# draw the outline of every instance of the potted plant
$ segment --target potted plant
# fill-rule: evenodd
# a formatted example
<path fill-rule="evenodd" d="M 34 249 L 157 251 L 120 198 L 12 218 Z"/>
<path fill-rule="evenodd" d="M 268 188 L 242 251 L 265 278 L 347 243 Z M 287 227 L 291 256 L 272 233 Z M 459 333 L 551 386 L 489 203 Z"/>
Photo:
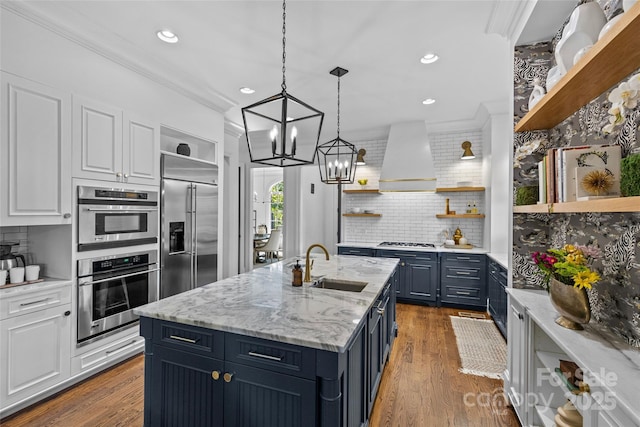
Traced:
<path fill-rule="evenodd" d="M 621 175 L 620 188 L 623 196 L 640 196 L 640 153 L 630 155 L 622 159 L 621 164 Z"/>
<path fill-rule="evenodd" d="M 582 324 L 587 324 L 590 319 L 590 306 L 586 289 L 590 289 L 600 278 L 599 273 L 590 267 L 593 261 L 601 256 L 600 250 L 597 246 L 565 245 L 561 248 L 552 248 L 544 252 L 533 252 L 532 259 L 543 275 L 543 286 L 549 293 L 552 304 L 561 315 L 555 322 L 566 328 L 579 330 L 583 329 Z"/>

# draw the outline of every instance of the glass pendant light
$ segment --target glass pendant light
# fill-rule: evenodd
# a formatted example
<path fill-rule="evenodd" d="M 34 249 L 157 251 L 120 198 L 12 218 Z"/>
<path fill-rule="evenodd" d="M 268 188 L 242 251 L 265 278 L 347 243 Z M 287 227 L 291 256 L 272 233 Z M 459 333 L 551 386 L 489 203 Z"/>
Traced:
<path fill-rule="evenodd" d="M 340 138 L 340 77 L 349 72 L 345 68 L 337 67 L 329 72 L 331 74 L 338 77 L 337 126 L 337 138 L 318 146 L 318 159 L 321 181 L 328 184 L 349 184 L 354 182 L 356 164 L 355 160 L 357 153 L 354 145 Z"/>
<path fill-rule="evenodd" d="M 282 7 L 283 12 L 282 17 L 282 81 L 280 93 L 243 108 L 242 113 L 245 131 L 251 162 L 280 167 L 295 166 L 314 163 L 322 125 L 324 113 L 310 106 L 304 102 L 287 93 L 285 72 L 286 46 L 286 0 Z"/>

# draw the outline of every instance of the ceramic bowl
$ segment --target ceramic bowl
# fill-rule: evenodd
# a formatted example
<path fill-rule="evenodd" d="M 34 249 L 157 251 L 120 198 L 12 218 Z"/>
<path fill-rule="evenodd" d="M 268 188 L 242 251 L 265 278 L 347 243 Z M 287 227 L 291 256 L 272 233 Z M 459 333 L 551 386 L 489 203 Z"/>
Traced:
<path fill-rule="evenodd" d="M 355 207 L 351 209 L 351 212 L 354 213 L 359 213 L 361 212 L 361 208 L 357 207 Z"/>
<path fill-rule="evenodd" d="M 600 32 L 598 38 L 598 40 L 602 39 L 607 32 L 613 27 L 615 26 L 618 21 L 622 18 L 622 14 L 616 16 L 606 23 Z"/>
<path fill-rule="evenodd" d="M 557 45 L 554 53 L 557 65 L 564 75 L 570 69 L 573 64 L 573 58 L 579 50 L 589 45 L 593 45 L 596 41 L 600 32 L 607 22 L 606 17 L 599 3 L 595 2 L 589 2 L 576 7 L 572 13 L 569 22 L 564 28 L 562 37 L 560 41 Z"/>

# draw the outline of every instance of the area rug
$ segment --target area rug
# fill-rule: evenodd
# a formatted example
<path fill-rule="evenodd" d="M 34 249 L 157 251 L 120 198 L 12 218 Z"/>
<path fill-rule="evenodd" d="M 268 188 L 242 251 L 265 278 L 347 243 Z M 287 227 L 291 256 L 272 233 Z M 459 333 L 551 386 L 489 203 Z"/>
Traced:
<path fill-rule="evenodd" d="M 450 316 L 455 336 L 462 367 L 458 370 L 462 373 L 492 378 L 501 379 L 506 366 L 506 357 L 507 353 L 506 344 L 502 336 L 494 324 L 492 320 L 485 320 Z"/>

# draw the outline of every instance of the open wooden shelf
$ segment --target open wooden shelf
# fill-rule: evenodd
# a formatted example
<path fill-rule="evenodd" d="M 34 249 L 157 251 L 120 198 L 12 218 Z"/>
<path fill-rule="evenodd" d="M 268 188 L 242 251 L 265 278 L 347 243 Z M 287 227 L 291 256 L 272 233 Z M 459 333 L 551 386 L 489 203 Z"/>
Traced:
<path fill-rule="evenodd" d="M 554 203 L 518 206 L 513 207 L 513 213 L 577 213 L 600 212 L 640 212 L 640 196 L 628 197 L 601 199 L 595 200 L 558 203 Z"/>
<path fill-rule="evenodd" d="M 380 193 L 379 189 L 346 189 L 342 191 L 345 193 L 354 194 L 362 193 L 369 194 L 380 194 Z"/>
<path fill-rule="evenodd" d="M 381 217 L 381 214 L 377 213 L 370 213 L 372 214 L 366 213 L 344 213 L 343 216 L 348 217 Z"/>
<path fill-rule="evenodd" d="M 518 123 L 515 128 L 516 132 L 544 129 L 551 129 L 592 100 L 623 79 L 639 67 L 640 61 L 640 2 L 636 2 L 631 8 L 623 14 L 619 22 L 580 59 L 567 73 Z"/>
<path fill-rule="evenodd" d="M 478 192 L 485 191 L 485 187 L 438 187 L 440 188 L 436 188 L 436 192 Z"/>
<path fill-rule="evenodd" d="M 438 218 L 485 218 L 485 214 L 436 214 L 437 219 Z"/>

